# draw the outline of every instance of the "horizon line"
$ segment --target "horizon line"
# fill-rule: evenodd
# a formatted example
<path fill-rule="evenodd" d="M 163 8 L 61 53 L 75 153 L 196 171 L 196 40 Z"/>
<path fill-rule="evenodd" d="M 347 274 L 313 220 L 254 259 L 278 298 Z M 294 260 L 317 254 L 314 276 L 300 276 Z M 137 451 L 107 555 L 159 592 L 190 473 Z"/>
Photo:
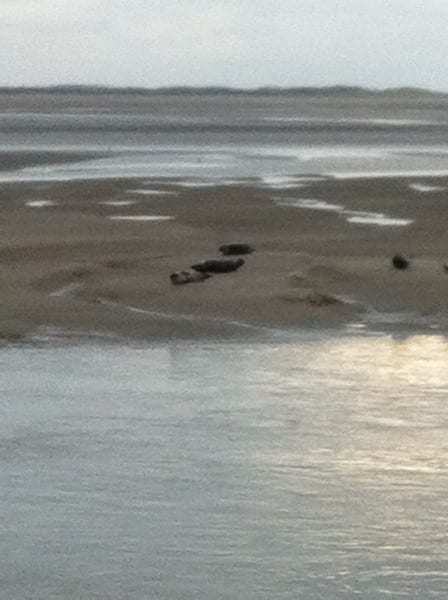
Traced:
<path fill-rule="evenodd" d="M 120 92 L 165 93 L 172 91 L 185 93 L 194 92 L 202 92 L 217 93 L 221 92 L 234 93 L 246 93 L 250 94 L 259 93 L 315 93 L 330 92 L 348 94 L 378 95 L 392 93 L 404 92 L 417 94 L 448 95 L 448 90 L 437 90 L 423 87 L 415 86 L 369 87 L 345 84 L 307 85 L 286 86 L 276 85 L 266 85 L 249 87 L 239 86 L 213 85 L 190 85 L 186 84 L 159 86 L 117 85 L 82 83 L 64 83 L 62 84 L 32 85 L 0 85 L 0 92 L 17 91 L 21 92 L 46 91 L 65 91 L 86 90 Z"/>

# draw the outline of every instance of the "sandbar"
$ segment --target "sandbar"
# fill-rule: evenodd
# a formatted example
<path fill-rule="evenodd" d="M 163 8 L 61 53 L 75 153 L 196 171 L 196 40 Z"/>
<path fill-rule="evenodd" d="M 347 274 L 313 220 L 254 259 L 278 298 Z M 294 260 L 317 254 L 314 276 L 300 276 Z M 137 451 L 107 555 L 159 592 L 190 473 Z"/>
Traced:
<path fill-rule="evenodd" d="M 172 193 L 143 195 L 138 205 L 126 205 L 126 215 L 136 219 L 120 219 L 130 189 L 158 189 L 158 182 L 145 179 L 125 179 L 35 183 L 5 183 L 0 186 L 0 277 L 2 293 L 0 308 L 0 338 L 11 340 L 26 338 L 45 328 L 150 338 L 233 335 L 237 331 L 295 330 L 306 327 L 373 327 L 401 323 L 422 329 L 448 331 L 448 277 L 443 264 L 448 261 L 448 211 L 443 200 L 448 194 L 448 178 L 438 177 L 436 183 L 426 176 L 424 184 L 447 188 L 433 195 L 410 188 L 407 177 L 344 180 L 332 178 L 309 180 L 304 188 L 271 190 L 262 184 L 226 187 L 189 188 L 164 180 L 163 191 Z M 236 272 L 211 277 L 204 282 L 173 286 L 169 275 L 204 259 L 219 258 L 219 246 L 230 243 L 248 243 L 256 249 Z M 409 224 L 395 227 L 348 221 L 346 217 L 349 211 L 383 214 Z M 391 266 L 391 257 L 399 251 L 412 261 L 409 270 L 398 271 Z M 165 220 L 140 220 L 144 214 L 170 216 Z M 343 211 L 317 210 L 323 204 L 343 207 Z M 310 198 L 318 203 L 315 211 L 305 200 Z M 34 200 L 42 203 L 38 211 L 31 206 Z"/>

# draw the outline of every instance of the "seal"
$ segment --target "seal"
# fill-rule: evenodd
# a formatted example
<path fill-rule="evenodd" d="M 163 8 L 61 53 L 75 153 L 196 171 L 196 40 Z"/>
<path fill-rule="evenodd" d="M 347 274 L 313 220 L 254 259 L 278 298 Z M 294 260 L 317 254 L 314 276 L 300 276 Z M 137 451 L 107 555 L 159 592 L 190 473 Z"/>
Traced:
<path fill-rule="evenodd" d="M 195 264 L 190 267 L 197 272 L 206 273 L 227 273 L 235 271 L 241 267 L 245 262 L 243 259 L 240 258 L 235 260 L 206 260 L 201 263 Z"/>
<path fill-rule="evenodd" d="M 225 256 L 234 255 L 245 255 L 254 252 L 254 248 L 248 244 L 242 243 L 235 243 L 233 244 L 226 244 L 219 247 L 219 251 Z"/>
<path fill-rule="evenodd" d="M 410 261 L 400 254 L 395 254 L 392 259 L 392 263 L 393 267 L 399 270 L 406 270 L 410 265 Z"/>
<path fill-rule="evenodd" d="M 170 279 L 173 285 L 179 285 L 186 284 L 188 283 L 201 282 L 211 277 L 211 275 L 205 272 L 187 271 L 178 271 L 180 272 L 175 272 L 170 275 Z"/>

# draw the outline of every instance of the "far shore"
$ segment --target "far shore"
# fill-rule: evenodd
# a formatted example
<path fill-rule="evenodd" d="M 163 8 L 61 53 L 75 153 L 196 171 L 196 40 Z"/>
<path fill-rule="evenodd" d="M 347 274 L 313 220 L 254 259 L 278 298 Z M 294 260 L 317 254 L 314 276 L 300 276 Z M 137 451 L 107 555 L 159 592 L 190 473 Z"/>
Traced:
<path fill-rule="evenodd" d="M 242 329 L 256 332 L 258 327 L 276 329 L 372 327 L 382 324 L 406 324 L 424 331 L 448 332 L 448 275 L 443 265 L 448 262 L 448 177 L 420 178 L 420 189 L 413 189 L 407 178 L 389 178 L 342 180 L 328 179 L 308 182 L 306 188 L 280 190 L 251 184 L 203 188 L 183 188 L 174 180 L 130 180 L 8 184 L 0 186 L 0 276 L 3 291 L 0 309 L 0 337 L 9 340 L 25 338 L 44 328 L 112 334 L 126 337 L 167 338 L 232 335 Z M 248 243 L 256 249 L 234 273 L 213 276 L 204 282 L 173 286 L 169 274 L 188 269 L 196 262 L 220 257 L 219 245 L 236 242 Z M 377 225 L 361 222 L 367 212 L 412 223 L 405 225 Z M 400 271 L 393 268 L 390 258 L 399 251 L 411 261 L 408 269 Z M 151 221 L 110 219 L 111 216 L 170 216 L 171 220 Z M 168 193 L 142 194 L 131 190 L 143 189 Z M 309 199 L 308 205 L 294 206 L 294 200 Z"/>

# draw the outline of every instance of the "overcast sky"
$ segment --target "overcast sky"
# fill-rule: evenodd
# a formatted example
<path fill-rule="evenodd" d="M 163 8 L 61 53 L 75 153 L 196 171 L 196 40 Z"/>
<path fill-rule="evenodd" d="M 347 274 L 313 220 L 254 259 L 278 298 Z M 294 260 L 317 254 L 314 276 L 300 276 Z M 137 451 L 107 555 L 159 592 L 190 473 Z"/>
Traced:
<path fill-rule="evenodd" d="M 182 85 L 223 85 L 251 87 L 265 85 L 291 86 L 344 84 L 380 87 L 411 85 L 448 90 L 448 0 L 0 0 L 0 85 L 25 85 L 78 83 L 145 86 Z"/>

